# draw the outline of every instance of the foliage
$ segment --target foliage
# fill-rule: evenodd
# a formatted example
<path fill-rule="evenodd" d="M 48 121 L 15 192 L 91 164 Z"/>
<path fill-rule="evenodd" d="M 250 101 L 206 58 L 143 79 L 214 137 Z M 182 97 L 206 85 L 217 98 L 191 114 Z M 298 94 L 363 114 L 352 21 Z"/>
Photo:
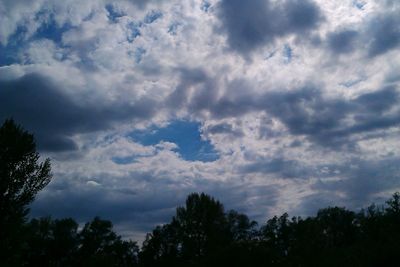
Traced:
<path fill-rule="evenodd" d="M 50 167 L 50 160 L 47 159 L 40 163 L 34 140 L 33 135 L 25 131 L 12 120 L 6 120 L 0 128 L 0 230 L 0 258 L 7 262 L 7 264 L 17 264 L 20 259 L 15 252 L 21 249 L 21 241 L 20 239 L 23 235 L 23 224 L 29 210 L 27 206 L 32 202 L 36 194 L 48 184 L 51 178 Z"/>

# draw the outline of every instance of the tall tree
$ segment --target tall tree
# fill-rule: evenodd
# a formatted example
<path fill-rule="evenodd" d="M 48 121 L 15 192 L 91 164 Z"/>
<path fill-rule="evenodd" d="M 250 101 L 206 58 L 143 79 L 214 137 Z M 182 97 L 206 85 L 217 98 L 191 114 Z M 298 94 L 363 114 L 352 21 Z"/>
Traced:
<path fill-rule="evenodd" d="M 28 206 L 34 199 L 37 193 L 42 189 L 50 182 L 51 176 L 50 160 L 47 159 L 42 162 L 39 161 L 40 157 L 37 151 L 33 135 L 16 125 L 13 120 L 9 119 L 0 127 L 0 230 L 0 262 L 13 261 L 11 256 L 16 254 L 17 248 L 19 243 L 18 240 L 21 235 L 22 226 L 25 221 L 28 210 Z"/>
<path fill-rule="evenodd" d="M 79 247 L 75 266 L 136 266 L 138 260 L 137 258 L 139 249 L 135 242 L 122 240 L 120 236 L 113 231 L 113 224 L 109 221 L 100 219 L 99 217 L 95 217 L 91 222 L 86 223 L 79 235 L 80 239 L 80 247 Z"/>
<path fill-rule="evenodd" d="M 182 257 L 190 261 L 210 255 L 210 253 L 216 253 L 218 249 L 227 244 L 230 237 L 228 224 L 225 215 L 223 206 L 220 202 L 209 196 L 203 193 L 199 194 L 195 193 L 190 195 L 187 197 L 185 207 L 181 207 L 177 208 L 176 215 L 173 219 L 173 223 L 177 223 L 180 233 L 182 243 L 181 246 Z"/>

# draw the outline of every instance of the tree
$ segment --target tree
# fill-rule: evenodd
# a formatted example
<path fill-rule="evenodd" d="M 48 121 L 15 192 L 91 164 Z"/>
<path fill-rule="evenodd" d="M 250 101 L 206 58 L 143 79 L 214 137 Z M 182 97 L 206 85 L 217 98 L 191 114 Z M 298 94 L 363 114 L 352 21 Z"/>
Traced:
<path fill-rule="evenodd" d="M 68 218 L 57 220 L 53 220 L 49 217 L 38 219 L 32 219 L 27 226 L 29 234 L 27 238 L 27 245 L 24 253 L 24 262 L 26 262 L 28 266 L 74 266 L 74 260 L 79 243 L 78 242 L 78 223 L 72 219 Z"/>
<path fill-rule="evenodd" d="M 391 215 L 394 215 L 398 217 L 400 216 L 400 193 L 398 192 L 397 192 L 393 194 L 391 199 L 390 199 L 385 203 L 389 206 L 386 208 L 386 212 Z"/>
<path fill-rule="evenodd" d="M 193 193 L 188 196 L 186 200 L 185 206 L 177 208 L 176 213 L 171 222 L 162 226 L 157 226 L 152 233 L 148 234 L 142 248 L 140 255 L 140 261 L 143 266 L 235 266 L 241 259 L 249 259 L 252 239 L 256 234 L 256 223 L 252 221 L 245 215 L 234 211 L 224 212 L 224 207 L 220 202 L 209 196 L 203 193 Z"/>
<path fill-rule="evenodd" d="M 144 242 L 143 243 L 142 249 L 139 255 L 141 265 L 146 267 L 155 266 L 178 266 L 179 255 L 180 245 L 180 238 L 178 234 L 178 229 L 176 223 L 172 223 L 170 224 L 166 224 L 162 226 L 157 226 L 152 232 L 147 234 Z"/>
<path fill-rule="evenodd" d="M 74 266 L 134 266 L 137 264 L 138 248 L 135 242 L 122 240 L 113 230 L 113 224 L 109 221 L 100 219 L 99 217 L 95 217 L 91 222 L 86 223 L 79 235 L 80 239 L 80 245 L 77 257 L 77 264 Z"/>
<path fill-rule="evenodd" d="M 9 258 L 15 254 L 19 243 L 17 238 L 21 236 L 22 226 L 29 210 L 28 206 L 34 199 L 37 193 L 49 183 L 52 177 L 49 158 L 39 163 L 40 156 L 36 151 L 36 147 L 33 135 L 16 125 L 13 120 L 9 119 L 0 127 L 0 230 L 0 250 L 2 254 L 0 259 L 4 262 L 5 258 Z"/>
<path fill-rule="evenodd" d="M 203 193 L 201 194 L 194 193 L 189 195 L 187 198 L 185 207 L 181 207 L 177 208 L 176 215 L 173 219 L 178 226 L 182 243 L 181 246 L 182 257 L 188 260 L 202 258 L 216 252 L 230 241 L 229 227 L 225 215 L 223 206 L 220 202 L 209 196 Z"/>

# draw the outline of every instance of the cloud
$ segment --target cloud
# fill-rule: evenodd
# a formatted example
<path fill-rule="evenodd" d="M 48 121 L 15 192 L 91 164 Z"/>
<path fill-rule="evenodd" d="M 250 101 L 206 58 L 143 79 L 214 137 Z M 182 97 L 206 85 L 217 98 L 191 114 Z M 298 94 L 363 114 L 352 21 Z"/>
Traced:
<path fill-rule="evenodd" d="M 331 51 L 337 54 L 344 54 L 353 52 L 356 48 L 356 43 L 355 43 L 358 33 L 357 31 L 353 30 L 343 30 L 336 32 L 330 33 L 327 39 L 328 39 L 328 44 Z"/>
<path fill-rule="evenodd" d="M 399 47 L 400 43 L 400 31 L 398 28 L 400 21 L 397 11 L 392 13 L 379 15 L 374 18 L 370 23 L 367 34 L 370 34 L 370 37 L 368 45 L 368 56 L 373 57 L 378 56 L 398 47 Z"/>
<path fill-rule="evenodd" d="M 384 4 L 380 11 L 365 18 L 362 24 L 358 25 L 353 25 L 340 28 L 328 33 L 326 40 L 330 51 L 336 54 L 349 54 L 360 50 L 365 57 L 374 58 L 399 48 L 400 44 L 400 32 L 398 28 L 400 21 L 398 14 L 400 9 L 400 7 L 396 5 L 387 7 Z"/>
<path fill-rule="evenodd" d="M 301 163 L 294 160 L 289 160 L 282 158 L 276 158 L 271 160 L 269 159 L 260 159 L 255 162 L 243 166 L 240 171 L 244 174 L 255 173 L 272 174 L 282 178 L 297 178 L 301 179 L 308 178 L 312 175 L 312 171 Z"/>
<path fill-rule="evenodd" d="M 206 133 L 211 135 L 222 134 L 231 135 L 237 138 L 243 137 L 244 133 L 239 129 L 235 129 L 232 125 L 233 124 L 225 123 L 218 123 L 220 124 L 210 125 L 208 126 L 206 130 Z"/>
<path fill-rule="evenodd" d="M 374 161 L 359 159 L 352 159 L 347 163 L 340 166 L 332 166 L 338 170 L 338 179 L 328 180 L 327 181 L 321 180 L 312 187 L 319 193 L 308 196 L 312 202 L 316 199 L 320 199 L 323 195 L 330 196 L 329 205 L 338 205 L 345 206 L 350 209 L 360 209 L 376 201 L 381 202 L 392 192 L 400 188 L 399 178 L 400 172 L 398 158 L 386 158 Z M 310 202 L 306 201 L 303 205 L 311 211 Z M 381 194 L 381 192 L 390 192 L 386 196 Z"/>
<path fill-rule="evenodd" d="M 312 212 L 325 205 L 361 206 L 397 188 L 399 145 L 400 118 L 398 69 L 400 65 L 397 19 L 399 4 L 395 1 L 325 1 L 321 0 L 253 1 L 198 0 L 178 1 L 70 1 L 36 0 L 27 5 L 25 1 L 0 1 L 0 120 L 11 116 L 29 130 L 34 132 L 43 156 L 52 158 L 54 180 L 38 198 L 32 209 L 33 215 L 73 216 L 85 221 L 96 215 L 111 219 L 125 232 L 134 224 L 134 234 L 141 237 L 156 224 L 167 222 L 189 192 L 204 191 L 218 198 L 229 208 L 239 209 L 261 222 L 269 216 L 287 211 L 294 215 Z M 191 149 L 197 153 L 215 152 L 213 160 L 193 160 L 182 155 Z M 142 133 L 142 138 L 131 138 L 138 132 Z"/>
<path fill-rule="evenodd" d="M 23 76 L 17 79 L 8 81 L 0 81 L 0 95 L 3 103 L 0 108 L 0 117 L 3 121 L 6 118 L 13 117 L 17 123 L 21 124 L 36 135 L 40 150 L 55 151 L 69 150 L 78 149 L 72 138 L 74 134 L 84 133 L 102 130 L 110 129 L 114 122 L 138 119 L 147 119 L 155 113 L 156 103 L 148 99 L 142 99 L 134 104 L 119 103 L 111 106 L 97 103 L 79 103 L 64 93 L 61 88 L 49 79 L 39 74 L 32 73 Z"/>
<path fill-rule="evenodd" d="M 220 2 L 218 9 L 218 16 L 221 21 L 221 27 L 220 31 L 227 34 L 227 40 L 230 48 L 246 56 L 255 49 L 270 43 L 274 43 L 275 39 L 291 34 L 304 35 L 309 31 L 316 28 L 321 21 L 323 17 L 319 8 L 313 1 L 296 1 L 298 0 L 273 3 L 270 1 L 259 0 L 247 2 L 237 0 L 231 1 L 225 0 Z"/>
<path fill-rule="evenodd" d="M 249 213 L 254 218 L 264 220 L 269 209 L 276 203 L 278 195 L 278 188 L 274 186 L 240 186 L 234 183 L 199 179 L 191 184 L 185 184 L 178 180 L 172 179 L 161 179 L 150 173 L 134 171 L 126 177 L 117 176 L 112 178 L 119 180 L 120 184 L 116 185 L 110 182 L 110 174 L 105 173 L 98 176 L 89 178 L 97 181 L 90 180 L 83 185 L 66 177 L 60 176 L 49 185 L 37 198 L 31 207 L 31 216 L 52 216 L 56 218 L 72 217 L 81 223 L 91 220 L 95 216 L 100 216 L 113 222 L 118 230 L 129 224 L 128 236 L 135 232 L 142 233 L 134 237 L 140 240 L 144 237 L 143 233 L 151 231 L 155 226 L 169 221 L 175 213 L 176 207 L 182 205 L 187 195 L 193 192 L 204 192 L 217 198 L 224 203 L 226 209 L 233 209 Z"/>
<path fill-rule="evenodd" d="M 308 86 L 285 92 L 273 91 L 258 97 L 246 94 L 235 96 L 237 95 L 222 96 L 211 109 L 214 116 L 223 118 L 243 116 L 245 113 L 264 111 L 276 118 L 284 124 L 293 135 L 303 135 L 308 137 L 310 141 L 333 148 L 339 146 L 351 146 L 351 142 L 348 138 L 355 134 L 359 134 L 371 131 L 388 129 L 399 124 L 399 110 L 395 107 L 399 99 L 399 94 L 396 88 L 391 86 L 369 93 L 362 94 L 354 99 L 330 98 L 324 96 L 322 88 L 318 89 L 313 86 Z M 265 127 L 264 131 L 268 131 Z"/>

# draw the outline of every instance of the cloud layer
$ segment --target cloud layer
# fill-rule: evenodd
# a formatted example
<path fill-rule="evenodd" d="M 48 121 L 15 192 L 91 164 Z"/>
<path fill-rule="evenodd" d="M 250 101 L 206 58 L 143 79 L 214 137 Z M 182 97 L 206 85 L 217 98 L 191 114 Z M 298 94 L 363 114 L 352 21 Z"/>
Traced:
<path fill-rule="evenodd" d="M 400 117 L 399 92 L 400 43 L 399 18 L 400 6 L 394 1 L 303 1 L 293 0 L 281 1 L 265 0 L 247 1 L 204 0 L 176 1 L 54 1 L 50 0 L 20 1 L 0 1 L 0 120 L 11 117 L 35 134 L 41 154 L 52 158 L 55 179 L 38 197 L 32 207 L 32 215 L 74 216 L 82 222 L 97 214 L 115 221 L 117 226 L 126 235 L 140 239 L 155 225 L 167 221 L 189 192 L 203 191 L 219 198 L 228 207 L 248 213 L 253 219 L 264 221 L 269 216 L 287 211 L 294 215 L 309 215 L 324 205 L 343 205 L 356 208 L 378 201 L 400 188 L 399 179 L 400 154 L 399 147 Z"/>

